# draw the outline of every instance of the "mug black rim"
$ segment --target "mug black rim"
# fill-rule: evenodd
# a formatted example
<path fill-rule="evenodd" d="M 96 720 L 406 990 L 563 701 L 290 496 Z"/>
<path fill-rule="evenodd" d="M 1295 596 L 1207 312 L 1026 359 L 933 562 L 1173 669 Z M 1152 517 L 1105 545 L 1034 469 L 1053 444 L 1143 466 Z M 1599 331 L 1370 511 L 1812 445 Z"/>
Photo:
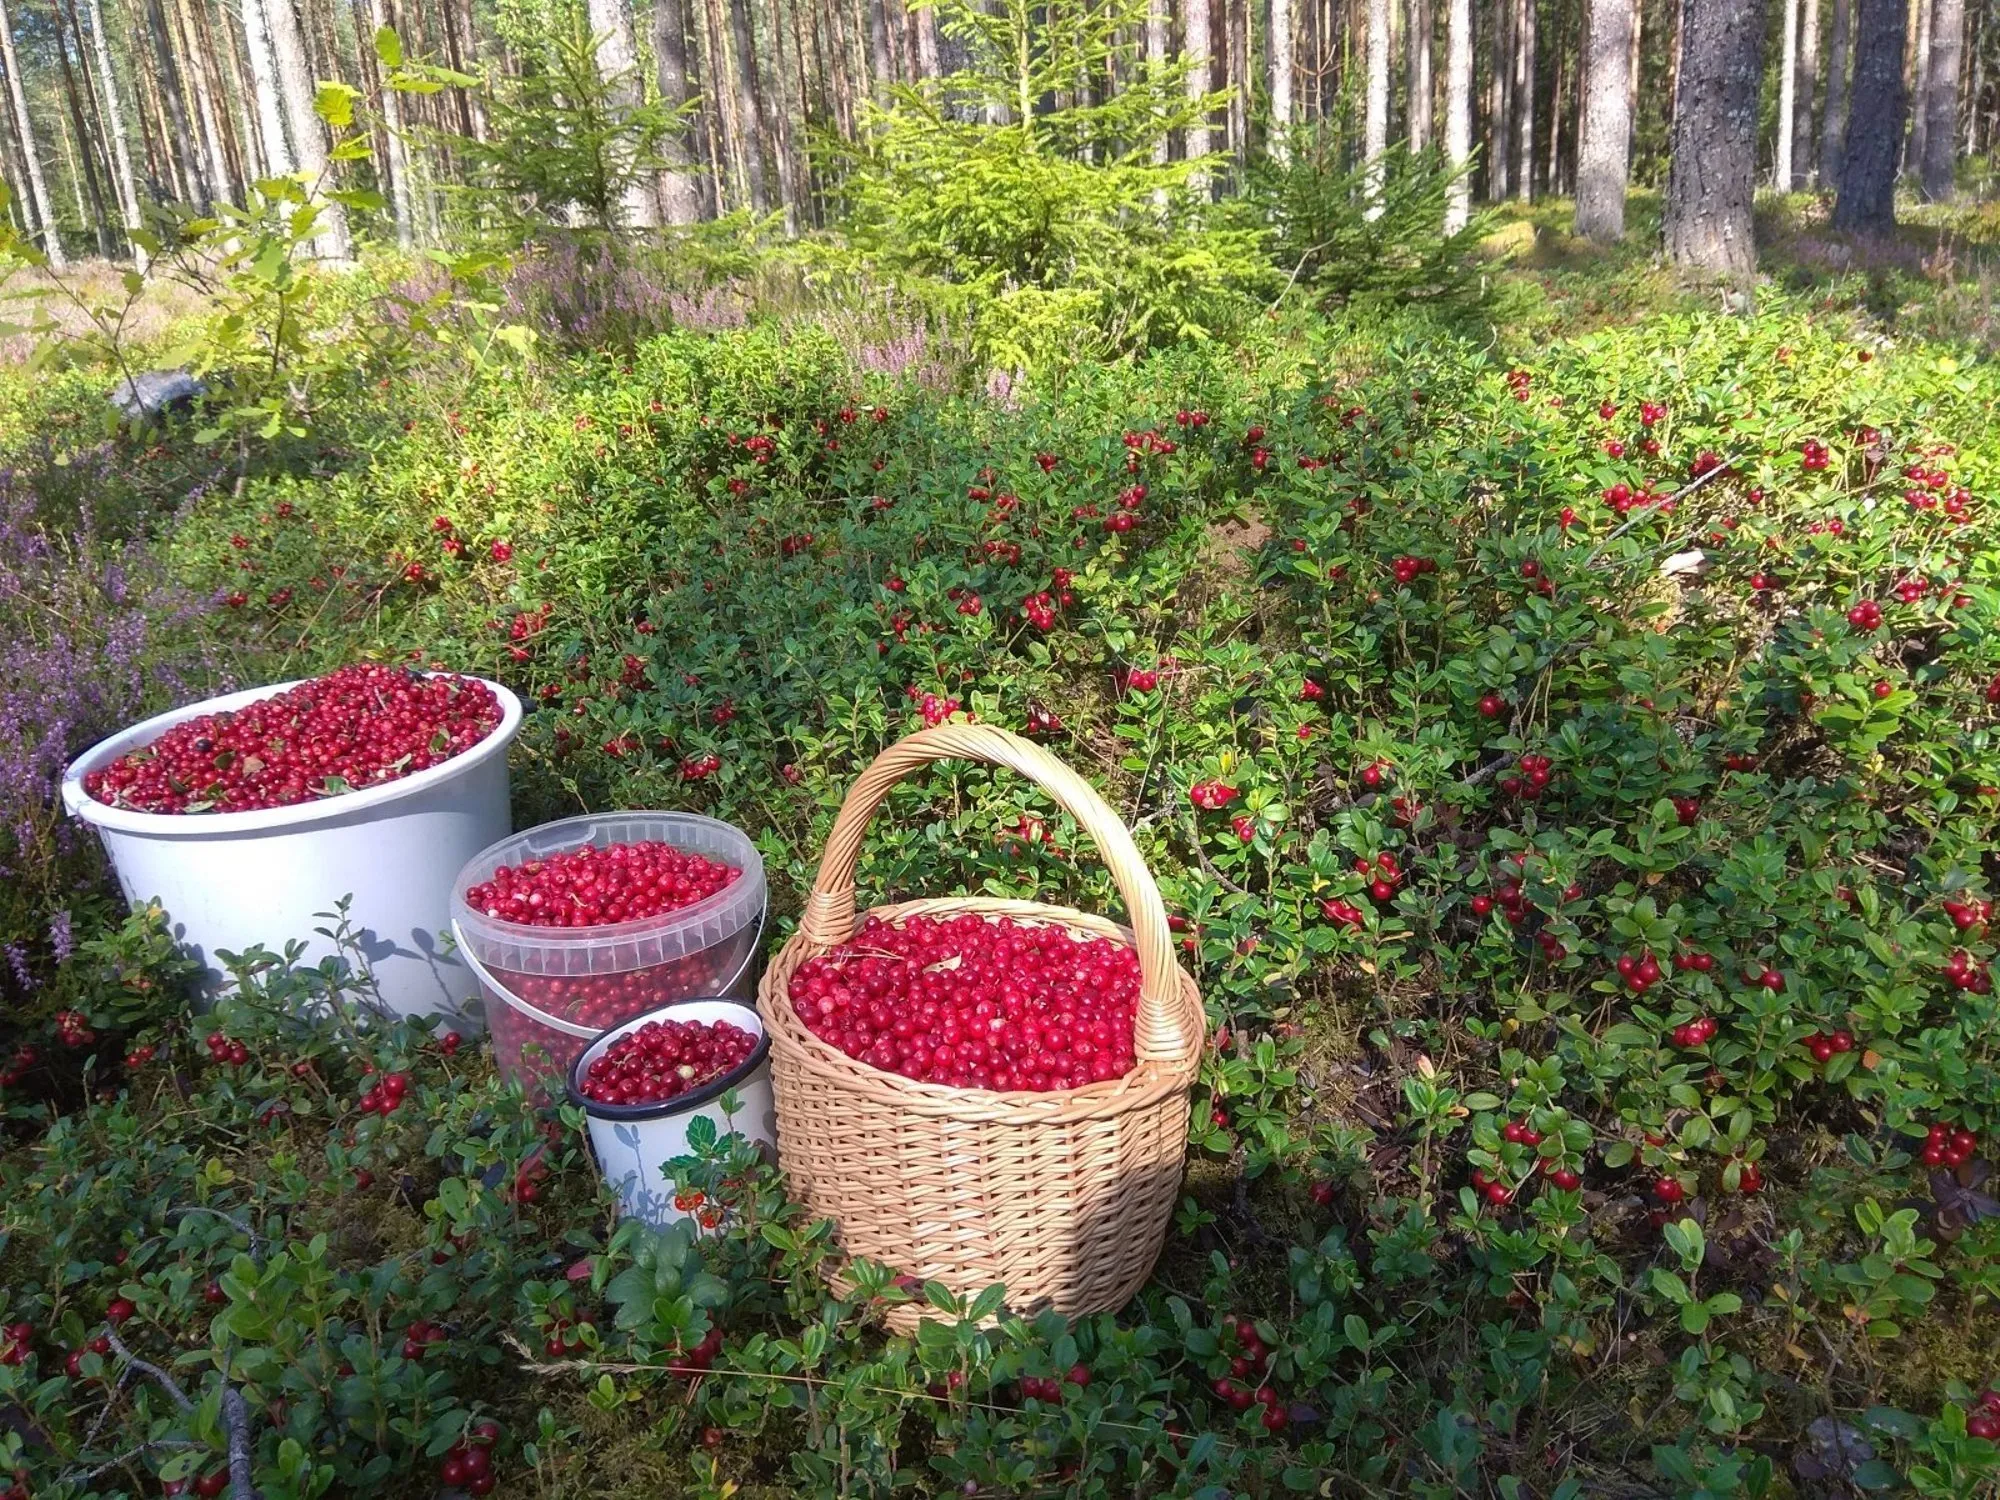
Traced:
<path fill-rule="evenodd" d="M 647 1021 L 664 1019 L 666 1013 L 687 1005 L 720 1003 L 755 1014 L 755 1008 L 731 996 L 695 996 L 678 1000 L 600 1032 L 576 1057 L 565 1074 L 565 1086 L 570 1102 L 596 1118 L 620 1121 L 646 1121 L 683 1113 L 710 1102 L 751 1075 L 768 1057 L 771 1037 L 760 1021 L 757 1042 L 748 1058 L 734 1069 L 691 1092 L 665 1100 L 629 1105 L 611 1104 L 585 1097 L 578 1084 L 587 1056 L 611 1033 L 636 1029 Z"/>

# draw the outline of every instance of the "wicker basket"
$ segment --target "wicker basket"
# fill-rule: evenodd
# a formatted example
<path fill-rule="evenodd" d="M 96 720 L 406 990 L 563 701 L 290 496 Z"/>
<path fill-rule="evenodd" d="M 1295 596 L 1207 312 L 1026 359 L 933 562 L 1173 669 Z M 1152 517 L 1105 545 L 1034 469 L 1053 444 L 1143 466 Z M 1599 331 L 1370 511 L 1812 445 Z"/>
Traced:
<path fill-rule="evenodd" d="M 1188 1091 L 1197 1069 L 1205 1026 L 1200 996 L 1178 967 L 1161 897 L 1125 826 L 1085 781 L 1041 748 L 995 727 L 953 724 L 916 733 L 885 751 L 856 781 L 839 813 L 800 924 L 759 985 L 758 1005 L 770 1035 L 780 1160 L 792 1191 L 815 1216 L 833 1219 L 842 1248 L 969 1297 L 995 1283 L 1005 1284 L 1008 1310 L 1030 1315 L 1046 1307 L 1071 1316 L 1114 1310 L 1129 1300 L 1153 1269 L 1178 1192 L 1188 1122 Z M 1061 1092 L 992 1091 L 916 1082 L 848 1057 L 808 1032 L 788 998 L 789 979 L 805 960 L 849 940 L 857 927 L 854 868 L 867 823 L 893 785 L 921 766 L 948 758 L 1005 765 L 1033 779 L 1076 819 L 1103 853 L 1135 930 L 1071 910 L 1032 902 L 968 897 L 919 900 L 875 909 L 883 921 L 967 913 L 1059 926 L 1079 936 L 1106 937 L 1136 947 L 1141 969 L 1133 1070 L 1121 1078 Z M 907 1332 L 925 1315 L 916 1305 L 898 1307 L 889 1321 Z"/>

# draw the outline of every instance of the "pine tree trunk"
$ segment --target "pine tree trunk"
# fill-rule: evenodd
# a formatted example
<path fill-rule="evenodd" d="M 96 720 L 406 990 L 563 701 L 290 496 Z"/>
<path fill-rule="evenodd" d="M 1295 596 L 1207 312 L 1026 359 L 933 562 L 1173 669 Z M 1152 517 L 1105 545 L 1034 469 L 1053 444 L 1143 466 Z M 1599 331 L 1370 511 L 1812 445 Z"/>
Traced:
<path fill-rule="evenodd" d="M 1565 49 L 1558 44 L 1550 48 L 1551 61 L 1550 112 L 1544 160 L 1546 164 L 1542 180 L 1544 194 L 1560 194 L 1562 190 L 1560 172 L 1561 166 L 1562 128 L 1570 83 L 1567 70 Z M 1561 0 L 1556 0 L 1557 8 L 1555 37 L 1560 40 L 1563 20 Z"/>
<path fill-rule="evenodd" d="M 212 199 L 211 186 L 206 182 L 195 145 L 194 128 L 187 110 L 171 32 L 161 0 L 143 0 L 148 28 L 153 42 L 157 65 L 155 76 L 167 115 L 171 137 L 179 151 L 184 180 L 181 187 L 188 199 L 205 207 Z"/>
<path fill-rule="evenodd" d="M 1531 202 L 1533 195 L 1537 26 L 1537 0 L 1516 0 L 1514 78 L 1515 140 L 1516 160 L 1511 174 L 1516 196 L 1522 202 Z"/>
<path fill-rule="evenodd" d="M 415 240 L 412 185 L 409 178 L 410 166 L 404 140 L 400 95 L 384 81 L 379 84 L 379 108 L 385 132 L 384 159 L 389 180 L 391 209 L 397 243 L 402 249 L 409 249 Z M 383 8 L 383 0 L 366 0 L 365 14 L 370 32 L 378 31 L 388 24 Z M 374 57 L 373 37 L 362 37 L 364 62 Z"/>
<path fill-rule="evenodd" d="M 241 189 L 240 195 L 247 201 L 249 186 L 260 174 L 256 127 L 250 111 L 251 91 L 243 71 L 240 52 L 225 13 L 210 14 L 204 5 L 205 46 L 213 53 L 219 53 L 224 61 L 224 93 L 227 97 L 229 128 L 226 141 L 231 182 Z"/>
<path fill-rule="evenodd" d="M 1833 0 L 1832 25 L 1828 54 L 1827 92 L 1825 112 L 1821 130 L 1820 179 L 1823 190 L 1838 189 L 1840 168 L 1844 161 L 1847 118 L 1852 60 L 1852 0 Z"/>
<path fill-rule="evenodd" d="M 687 43 L 687 21 L 684 0 L 654 0 L 653 38 L 658 94 L 668 111 L 684 112 L 692 96 Z M 663 137 L 660 149 L 664 164 L 660 175 L 659 196 L 667 224 L 688 226 L 700 219 L 700 190 L 694 178 L 685 121 L 678 117 Z"/>
<path fill-rule="evenodd" d="M 227 201 L 231 193 L 219 116 L 214 103 L 214 94 L 201 32 L 197 28 L 187 0 L 180 0 L 173 18 L 185 60 L 184 73 L 192 86 L 194 98 L 194 121 L 198 124 L 204 174 L 212 197 Z"/>
<path fill-rule="evenodd" d="M 773 150 L 785 231 L 789 236 L 799 232 L 801 195 L 795 164 L 792 119 L 784 38 L 784 0 L 772 0 L 770 11 L 771 18 L 773 110 L 776 127 Z"/>
<path fill-rule="evenodd" d="M 103 21 L 101 0 L 89 0 L 91 29 L 103 99 L 103 112 L 111 146 L 113 165 L 124 221 L 128 234 L 142 226 L 140 201 L 131 160 L 129 141 Z M 141 271 L 146 269 L 146 253 L 134 244 L 134 255 Z"/>
<path fill-rule="evenodd" d="M 1903 137 L 1907 99 L 1903 74 L 1903 47 L 1907 32 L 1906 0 L 1858 0 L 1854 48 L 1855 65 L 1845 132 L 1845 144 L 1832 226 L 1843 232 L 1872 235 L 1892 232 L 1895 226 L 1894 195 L 1899 149 Z"/>
<path fill-rule="evenodd" d="M 1420 153 L 1430 146 L 1434 130 L 1433 34 L 1434 24 L 1431 0 L 1409 0 L 1406 51 L 1407 134 L 1411 151 Z"/>
<path fill-rule="evenodd" d="M 1182 56 L 1191 63 L 1186 82 L 1187 95 L 1190 100 L 1201 100 L 1213 91 L 1210 36 L 1210 0 L 1182 0 Z M 1188 160 L 1204 157 L 1210 153 L 1210 130 L 1204 117 L 1189 125 L 1186 130 L 1185 153 Z M 1198 195 L 1205 195 L 1208 189 L 1206 174 L 1198 171 L 1188 179 Z"/>
<path fill-rule="evenodd" d="M 265 19 L 270 34 L 278 91 L 285 109 L 297 170 L 303 174 L 310 190 L 317 193 L 334 184 L 325 129 L 314 108 L 315 83 L 307 62 L 303 32 L 290 0 L 266 0 Z M 336 263 L 351 259 L 351 243 L 344 206 L 323 197 L 318 203 L 319 225 L 315 240 L 318 255 Z"/>
<path fill-rule="evenodd" d="M 1933 0 L 1929 65 L 1921 107 L 1925 117 L 1924 148 L 1920 159 L 1923 194 L 1929 201 L 1945 201 L 1953 196 L 1956 145 L 1958 136 L 1958 100 L 1965 28 L 1964 0 Z"/>
<path fill-rule="evenodd" d="M 1227 149 L 1236 164 L 1236 174 L 1239 181 L 1247 153 L 1248 131 L 1248 98 L 1251 88 L 1248 65 L 1247 0 L 1223 0 L 1223 8 L 1227 101 L 1225 114 Z"/>
<path fill-rule="evenodd" d="M 1493 0 L 1490 36 L 1489 104 L 1487 113 L 1486 184 L 1488 201 L 1497 202 L 1508 196 L 1512 158 L 1511 131 L 1514 62 L 1513 21 L 1515 10 L 1514 0 Z"/>
<path fill-rule="evenodd" d="M 1820 0 L 1802 0 L 1794 112 L 1791 191 L 1801 191 L 1811 186 L 1815 171 L 1813 144 L 1820 54 Z"/>
<path fill-rule="evenodd" d="M 1916 173 L 1924 157 L 1928 116 L 1923 104 L 1928 94 L 1928 79 L 1931 60 L 1932 0 L 1916 0 L 1916 8 L 1908 23 L 1911 31 L 1906 46 L 1905 92 L 1909 101 L 1907 133 L 1902 143 L 1901 172 Z"/>
<path fill-rule="evenodd" d="M 712 215 L 719 217 L 733 210 L 737 198 L 748 196 L 736 149 L 741 135 L 735 128 L 736 90 L 729 85 L 732 75 L 729 55 L 723 40 L 724 24 L 717 0 L 694 0 L 701 8 L 701 74 L 709 85 L 701 94 L 702 141 L 710 165 L 706 178 Z"/>
<path fill-rule="evenodd" d="M 1446 232 L 1457 232 L 1469 221 L 1473 75 L 1472 0 L 1446 0 L 1446 6 L 1445 153 L 1456 175 L 1448 191 L 1445 221 Z"/>
<path fill-rule="evenodd" d="M 62 271 L 67 269 L 67 260 L 60 239 L 28 109 L 14 42 L 11 19 L 6 10 L 4 0 L 0 0 L 0 60 L 4 66 L 35 217 L 42 230 L 42 248 L 52 269 Z"/>
<path fill-rule="evenodd" d="M 911 17 L 914 34 L 916 75 L 921 81 L 940 77 L 939 41 L 935 6 L 925 3 L 913 11 Z"/>
<path fill-rule="evenodd" d="M 114 254 L 106 204 L 96 166 L 95 151 L 70 53 L 70 44 L 64 24 L 65 14 L 59 4 L 56 12 L 57 30 L 57 49 L 64 85 L 69 122 L 73 133 L 80 172 L 79 214 L 93 230 L 100 256 L 108 260 Z M 90 212 L 84 213 L 82 200 L 87 195 Z"/>
<path fill-rule="evenodd" d="M 1782 193 L 1792 189 L 1794 170 L 1794 143 L 1798 64 L 1799 0 L 1783 0 L 1781 51 L 1774 159 L 1773 185 Z"/>
<path fill-rule="evenodd" d="M 587 0 L 588 21 L 595 39 L 597 72 L 606 89 L 605 101 L 613 115 L 628 115 L 643 104 L 643 86 L 637 66 L 637 47 L 627 0 Z M 610 227 L 653 228 L 659 224 L 659 208 L 652 181 L 647 174 L 634 172 L 622 186 L 616 212 L 618 222 Z"/>
<path fill-rule="evenodd" d="M 762 145 L 765 132 L 764 115 L 755 51 L 747 0 L 729 0 L 738 102 L 737 114 L 741 131 L 744 163 L 751 205 L 759 215 L 769 210 L 769 200 L 762 156 Z M 870 0 L 874 11 L 880 13 L 883 0 Z"/>
<path fill-rule="evenodd" d="M 1575 233 L 1602 243 L 1614 243 L 1623 237 L 1628 180 L 1633 98 L 1630 89 L 1635 0 L 1587 0 L 1583 101 L 1577 151 Z"/>
<path fill-rule="evenodd" d="M 886 0 L 866 0 L 867 33 L 871 79 L 871 95 L 878 106 L 886 104 L 889 90 L 894 74 L 890 45 Z"/>
<path fill-rule="evenodd" d="M 1674 115 L 1671 164 L 1665 212 L 1666 246 L 1670 260 L 1682 267 L 1748 280 L 1756 271 L 1752 204 L 1755 185 L 1764 16 L 1763 0 L 1684 0 L 1678 93 Z"/>

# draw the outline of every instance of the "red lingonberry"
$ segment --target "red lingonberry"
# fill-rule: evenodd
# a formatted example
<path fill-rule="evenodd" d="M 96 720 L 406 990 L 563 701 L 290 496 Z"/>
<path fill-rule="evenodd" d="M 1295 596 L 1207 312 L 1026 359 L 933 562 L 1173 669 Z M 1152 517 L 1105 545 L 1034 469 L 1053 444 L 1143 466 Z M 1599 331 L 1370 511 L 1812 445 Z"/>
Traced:
<path fill-rule="evenodd" d="M 756 1048 L 755 1035 L 727 1022 L 674 1021 L 651 1021 L 621 1037 L 589 1064 L 578 1084 L 585 1097 L 608 1104 L 635 1105 L 670 1099 L 695 1090 L 741 1066 Z"/>

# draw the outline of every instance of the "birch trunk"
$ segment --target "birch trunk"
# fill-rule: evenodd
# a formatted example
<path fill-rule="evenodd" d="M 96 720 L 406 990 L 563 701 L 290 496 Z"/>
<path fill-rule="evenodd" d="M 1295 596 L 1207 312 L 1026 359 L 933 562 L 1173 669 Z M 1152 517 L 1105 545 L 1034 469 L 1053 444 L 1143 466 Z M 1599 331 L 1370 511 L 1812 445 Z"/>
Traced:
<path fill-rule="evenodd" d="M 1903 142 L 1902 172 L 1915 173 L 1924 159 L 1928 121 L 1924 103 L 1928 96 L 1934 7 L 1931 0 L 1917 0 L 1913 17 L 1914 34 L 1910 41 L 1905 77 L 1906 95 L 1911 104 L 1908 108 L 1908 133 Z"/>
<path fill-rule="evenodd" d="M 269 0 L 239 0 L 244 33 L 246 61 L 249 68 L 263 152 L 263 170 L 266 175 L 281 176 L 292 172 L 295 159 L 287 139 L 285 123 L 265 7 Z"/>
<path fill-rule="evenodd" d="M 1421 152 L 1430 146 L 1434 130 L 1433 32 L 1434 22 L 1431 0 L 1409 0 L 1406 46 L 1406 78 L 1408 141 L 1412 152 Z"/>
<path fill-rule="evenodd" d="M 1156 69 L 1165 65 L 1168 53 L 1168 42 L 1172 18 L 1172 0 L 1149 0 L 1144 30 L 1144 48 L 1147 61 Z M 1155 164 L 1163 164 L 1168 160 L 1169 144 L 1165 133 L 1161 133 L 1154 143 L 1152 156 Z"/>
<path fill-rule="evenodd" d="M 1782 30 L 1773 183 L 1780 192 L 1790 191 L 1793 179 L 1796 90 L 1798 65 L 1799 0 L 1783 0 Z"/>
<path fill-rule="evenodd" d="M 1365 69 L 1364 156 L 1368 164 L 1365 190 L 1370 200 L 1364 215 L 1371 220 L 1380 216 L 1382 209 L 1380 200 L 1383 180 L 1383 156 L 1388 146 L 1390 90 L 1390 0 L 1366 0 Z"/>
<path fill-rule="evenodd" d="M 50 267 L 59 272 L 67 269 L 67 262 L 56 226 L 46 179 L 40 159 L 20 74 L 11 21 L 5 7 L 5 0 L 0 0 L 0 62 L 4 62 L 8 88 L 36 220 L 41 227 L 42 248 Z"/>
<path fill-rule="evenodd" d="M 268 0 L 264 18 L 269 29 L 277 87 L 287 118 L 296 168 L 316 195 L 332 184 L 328 143 L 323 124 L 314 109 L 315 83 L 307 61 L 303 31 L 290 0 Z M 316 251 L 325 260 L 344 263 L 351 258 L 351 239 L 344 207 L 336 201 L 320 198 Z"/>
<path fill-rule="evenodd" d="M 627 0 L 587 0 L 587 14 L 595 41 L 597 73 L 606 90 L 605 99 L 614 115 L 626 115 L 643 104 L 643 86 L 637 67 L 637 48 Z M 659 224 L 659 209 L 653 183 L 647 174 L 630 171 L 619 192 L 618 223 L 610 227 L 653 228 Z"/>
<path fill-rule="evenodd" d="M 1191 64 L 1186 80 L 1187 96 L 1191 101 L 1205 99 L 1212 91 L 1212 81 L 1209 0 L 1181 0 L 1183 8 L 1182 27 L 1182 54 Z M 1189 125 L 1185 134 L 1185 153 L 1188 160 L 1204 157 L 1210 153 L 1210 131 L 1205 117 Z M 1205 172 L 1195 172 L 1188 179 L 1197 196 L 1206 196 L 1209 189 Z"/>
<path fill-rule="evenodd" d="M 1515 122 L 1515 164 L 1511 174 L 1517 199 L 1524 203 L 1532 200 L 1534 155 L 1537 48 L 1537 0 L 1517 0 L 1515 21 L 1514 94 Z"/>
<path fill-rule="evenodd" d="M 1814 172 L 1813 137 L 1820 49 L 1820 0 L 1802 0 L 1792 137 L 1793 145 L 1791 191 L 1800 191 L 1810 186 Z"/>
<path fill-rule="evenodd" d="M 119 97 L 103 20 L 101 0 L 88 0 L 93 44 L 98 66 L 97 73 L 103 97 L 103 114 L 110 139 L 115 179 L 128 236 L 142 227 L 140 200 L 134 175 L 123 108 Z M 147 253 L 133 242 L 135 261 L 142 272 L 147 268 Z"/>
<path fill-rule="evenodd" d="M 70 53 L 70 44 L 64 24 L 65 12 L 59 7 L 56 12 L 58 53 L 63 76 L 69 119 L 75 142 L 72 153 L 77 158 L 81 180 L 78 189 L 79 216 L 92 227 L 100 256 L 108 260 L 114 254 L 106 205 L 96 166 L 96 153 Z M 83 198 L 87 192 L 90 207 L 87 215 L 83 209 Z"/>

